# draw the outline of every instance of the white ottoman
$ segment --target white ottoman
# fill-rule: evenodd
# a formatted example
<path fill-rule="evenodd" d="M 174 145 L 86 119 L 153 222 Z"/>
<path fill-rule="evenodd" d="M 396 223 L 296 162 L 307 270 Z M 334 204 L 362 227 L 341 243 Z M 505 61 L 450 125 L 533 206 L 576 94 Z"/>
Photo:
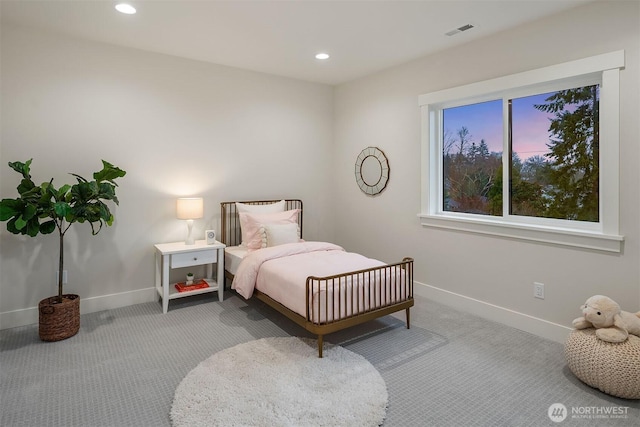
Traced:
<path fill-rule="evenodd" d="M 585 329 L 572 331 L 566 341 L 564 351 L 568 366 L 575 376 L 585 383 L 606 393 L 617 397 L 629 399 L 640 399 L 640 338 L 631 334 L 624 343 L 611 343 L 603 341 L 596 337 L 594 328 Z"/>

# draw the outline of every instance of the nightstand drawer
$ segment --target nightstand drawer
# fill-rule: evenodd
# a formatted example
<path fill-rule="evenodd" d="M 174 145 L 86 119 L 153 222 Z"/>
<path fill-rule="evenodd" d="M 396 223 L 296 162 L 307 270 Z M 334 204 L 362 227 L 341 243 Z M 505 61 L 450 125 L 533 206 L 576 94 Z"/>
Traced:
<path fill-rule="evenodd" d="M 217 259 L 216 250 L 212 249 L 213 250 L 199 251 L 187 253 L 180 253 L 171 255 L 171 268 L 177 268 L 205 264 L 216 263 Z"/>

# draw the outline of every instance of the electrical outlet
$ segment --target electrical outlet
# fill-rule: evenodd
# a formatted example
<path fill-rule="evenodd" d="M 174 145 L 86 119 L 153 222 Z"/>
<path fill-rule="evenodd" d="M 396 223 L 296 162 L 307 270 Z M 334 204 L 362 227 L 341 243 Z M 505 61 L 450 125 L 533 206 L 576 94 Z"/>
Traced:
<path fill-rule="evenodd" d="M 62 280 L 63 284 L 67 284 L 67 270 L 63 270 L 63 278 Z M 56 285 L 58 283 L 58 279 L 59 271 L 56 271 L 55 276 L 55 281 Z"/>
<path fill-rule="evenodd" d="M 542 283 L 534 282 L 534 296 L 535 298 L 544 299 L 544 284 Z"/>

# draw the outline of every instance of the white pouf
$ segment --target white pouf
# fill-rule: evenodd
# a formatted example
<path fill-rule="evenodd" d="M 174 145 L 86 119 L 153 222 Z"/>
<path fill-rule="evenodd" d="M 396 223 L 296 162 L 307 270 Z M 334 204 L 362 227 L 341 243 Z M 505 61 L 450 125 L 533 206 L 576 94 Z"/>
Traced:
<path fill-rule="evenodd" d="M 619 343 L 611 343 L 600 340 L 595 334 L 595 328 L 584 329 L 572 331 L 566 341 L 564 352 L 569 367 L 576 377 L 585 383 L 606 393 L 617 397 L 629 399 L 640 399 L 640 337 L 631 334 L 625 342 Z"/>

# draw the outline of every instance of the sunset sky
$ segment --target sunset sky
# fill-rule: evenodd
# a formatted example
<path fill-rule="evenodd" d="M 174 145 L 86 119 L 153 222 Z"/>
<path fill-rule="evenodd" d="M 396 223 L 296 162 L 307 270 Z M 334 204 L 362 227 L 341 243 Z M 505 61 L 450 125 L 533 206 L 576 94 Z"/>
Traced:
<path fill-rule="evenodd" d="M 463 125 L 467 128 L 471 136 L 471 140 L 478 145 L 483 138 L 491 152 L 502 152 L 502 99 L 464 106 L 446 109 L 444 116 L 444 129 L 456 137 L 458 131 Z M 513 149 L 523 161 L 532 156 L 545 154 L 548 150 L 546 145 L 549 141 L 549 120 L 554 115 L 537 110 L 532 105 L 541 104 L 551 94 L 547 93 L 523 98 L 515 98 L 512 103 L 513 119 Z"/>

